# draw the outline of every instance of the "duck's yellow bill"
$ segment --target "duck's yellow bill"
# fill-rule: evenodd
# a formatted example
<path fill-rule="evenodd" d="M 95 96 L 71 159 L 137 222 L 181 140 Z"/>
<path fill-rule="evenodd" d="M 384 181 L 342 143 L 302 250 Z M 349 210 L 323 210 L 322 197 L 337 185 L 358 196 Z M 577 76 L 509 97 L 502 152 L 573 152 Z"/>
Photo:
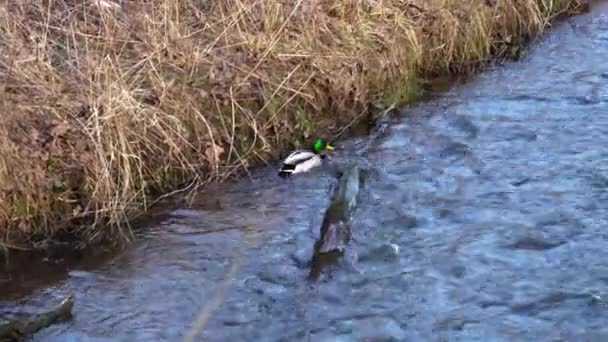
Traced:
<path fill-rule="evenodd" d="M 335 150 L 335 148 L 329 144 L 326 144 L 326 149 L 329 150 Z"/>

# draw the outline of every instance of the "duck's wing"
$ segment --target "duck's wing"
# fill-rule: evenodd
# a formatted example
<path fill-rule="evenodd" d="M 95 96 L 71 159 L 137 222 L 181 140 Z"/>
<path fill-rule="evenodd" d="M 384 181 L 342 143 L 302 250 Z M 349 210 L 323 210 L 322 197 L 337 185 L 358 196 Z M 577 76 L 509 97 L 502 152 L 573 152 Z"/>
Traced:
<path fill-rule="evenodd" d="M 315 152 L 303 150 L 298 150 L 300 151 L 295 151 L 290 154 L 283 162 L 285 164 L 295 165 L 306 161 L 316 156 Z"/>

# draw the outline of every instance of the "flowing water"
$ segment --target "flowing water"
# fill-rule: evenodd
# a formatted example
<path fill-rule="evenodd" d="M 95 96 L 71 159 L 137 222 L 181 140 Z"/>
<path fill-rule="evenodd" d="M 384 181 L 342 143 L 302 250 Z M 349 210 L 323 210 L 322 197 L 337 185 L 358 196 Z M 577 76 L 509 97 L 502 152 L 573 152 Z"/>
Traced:
<path fill-rule="evenodd" d="M 335 178 L 327 171 L 284 180 L 276 177 L 276 167 L 261 168 L 238 182 L 210 189 L 188 208 L 177 209 L 142 230 L 137 242 L 119 255 L 61 267 L 52 283 L 25 295 L 18 292 L 48 276 L 14 272 L 15 279 L 0 283 L 5 292 L 0 306 L 5 312 L 51 305 L 68 293 L 76 293 L 75 317 L 71 321 L 42 330 L 31 341 L 181 341 L 200 313 L 202 328 L 195 340 L 227 341 L 608 341 L 608 4 L 599 4 L 588 14 L 565 20 L 534 45 L 523 59 L 492 70 L 433 99 L 404 109 L 377 138 L 363 137 L 342 141 L 333 163 L 356 161 L 367 173 L 353 220 L 350 256 L 327 270 L 317 282 L 307 282 L 308 264 Z"/>

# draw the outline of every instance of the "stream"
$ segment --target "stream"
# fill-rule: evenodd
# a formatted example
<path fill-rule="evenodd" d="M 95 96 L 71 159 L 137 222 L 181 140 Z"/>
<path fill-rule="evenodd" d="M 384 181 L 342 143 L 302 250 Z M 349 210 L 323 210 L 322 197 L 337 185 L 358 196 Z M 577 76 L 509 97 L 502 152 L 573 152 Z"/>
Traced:
<path fill-rule="evenodd" d="M 74 319 L 40 331 L 28 341 L 181 341 L 200 313 L 204 325 L 194 340 L 223 341 L 608 341 L 608 3 L 599 3 L 589 13 L 560 22 L 533 45 L 519 61 L 506 63 L 427 100 L 402 109 L 379 134 L 339 141 L 331 163 L 355 162 L 367 173 L 352 221 L 352 238 L 348 256 L 326 270 L 317 282 L 308 282 L 309 261 L 335 178 L 327 169 L 285 180 L 276 176 L 278 164 L 258 169 L 236 182 L 210 187 L 190 205 L 165 213 L 137 233 L 136 243 L 121 252 L 53 266 L 23 264 L 23 270 L 0 278 L 0 314 L 51 306 L 69 293 L 75 293 Z"/>

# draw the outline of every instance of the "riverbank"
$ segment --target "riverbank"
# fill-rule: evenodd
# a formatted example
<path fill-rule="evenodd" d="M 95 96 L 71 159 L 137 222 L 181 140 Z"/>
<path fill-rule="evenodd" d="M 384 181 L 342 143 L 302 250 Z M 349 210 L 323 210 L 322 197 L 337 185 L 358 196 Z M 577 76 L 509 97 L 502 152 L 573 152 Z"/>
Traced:
<path fill-rule="evenodd" d="M 0 74 L 3 78 L 0 95 L 3 118 L 0 127 L 0 246 L 27 249 L 52 239 L 71 237 L 82 243 L 107 239 L 122 242 L 132 237 L 127 223 L 136 214 L 146 211 L 157 197 L 185 187 L 193 188 L 211 181 L 221 181 L 242 170 L 281 157 L 287 150 L 308 142 L 309 137 L 330 135 L 364 114 L 413 100 L 419 94 L 421 82 L 433 76 L 471 72 L 500 57 L 517 56 L 521 46 L 558 16 L 576 13 L 586 8 L 581 0 L 503 1 L 453 0 L 397 1 L 279 2 L 265 0 L 254 2 L 228 1 L 210 5 L 185 1 L 157 1 L 142 8 L 134 3 L 101 0 L 78 3 L 63 1 L 1 4 L 0 10 Z"/>

